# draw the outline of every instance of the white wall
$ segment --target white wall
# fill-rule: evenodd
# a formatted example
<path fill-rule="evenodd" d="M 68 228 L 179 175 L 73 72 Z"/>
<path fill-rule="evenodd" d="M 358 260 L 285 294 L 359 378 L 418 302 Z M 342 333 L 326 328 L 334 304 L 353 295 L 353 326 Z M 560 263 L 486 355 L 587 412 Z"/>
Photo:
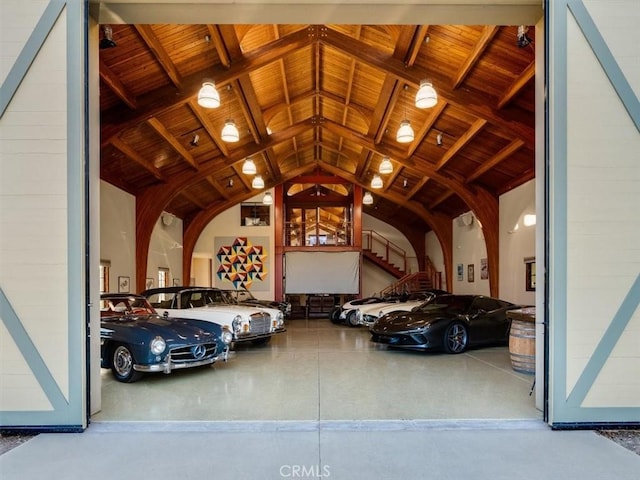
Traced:
<path fill-rule="evenodd" d="M 481 279 L 480 265 L 482 259 L 487 257 L 486 252 L 486 247 L 482 229 L 476 218 L 469 212 L 464 214 L 468 218 L 472 218 L 470 225 L 466 226 L 459 225 L 457 219 L 452 220 L 453 230 L 453 272 L 452 293 L 459 294 L 474 294 L 489 295 L 490 291 L 488 279 Z M 474 282 L 469 282 L 468 271 L 469 265 L 473 265 L 474 273 L 473 278 Z M 458 279 L 458 264 L 462 264 L 463 275 L 462 280 Z"/>
<path fill-rule="evenodd" d="M 274 208 L 270 209 L 270 226 L 248 226 L 241 225 L 241 205 L 237 204 L 216 216 L 202 232 L 194 248 L 193 256 L 198 258 L 200 263 L 203 259 L 214 259 L 214 240 L 216 236 L 236 236 L 249 237 L 254 236 L 269 237 L 271 251 L 267 252 L 267 282 L 269 287 L 269 291 L 251 291 L 257 299 L 273 299 L 275 294 L 274 269 L 274 218 Z M 194 264 L 192 261 L 192 275 L 196 273 L 196 284 L 210 285 L 210 282 L 201 277 L 204 268 L 199 268 L 194 271 Z M 217 287 L 224 287 L 229 288 L 229 283 L 221 283 L 213 271 L 214 278 L 213 285 Z M 262 202 L 264 191 L 250 199 L 244 203 Z"/>
<path fill-rule="evenodd" d="M 426 256 L 430 259 L 435 269 L 441 272 L 442 289 L 446 289 L 447 281 L 445 268 L 443 251 L 440 243 L 436 235 L 432 230 L 426 234 L 425 249 Z"/>
<path fill-rule="evenodd" d="M 536 214 L 535 201 L 535 180 L 532 180 L 501 196 L 499 200 L 500 204 L 500 220 L 499 245 L 500 263 L 499 296 L 504 299 L 518 304 L 535 305 L 535 292 L 527 292 L 525 288 L 525 281 L 526 267 L 524 262 L 525 258 L 535 257 L 536 225 L 525 226 L 523 222 L 525 214 Z"/>
<path fill-rule="evenodd" d="M 135 257 L 135 197 L 101 180 L 100 185 L 100 254 L 101 260 L 105 260 L 110 262 L 109 292 L 118 292 L 118 277 L 125 276 L 130 278 L 131 292 L 135 289 L 136 282 Z"/>
<path fill-rule="evenodd" d="M 158 286 L 158 268 L 169 268 L 169 284 L 189 285 L 190 279 L 181 278 L 183 270 L 183 250 L 182 246 L 183 232 L 183 221 L 177 217 L 164 213 L 157 220 L 153 230 L 150 242 L 147 263 L 147 272 L 146 279 L 153 279 L 154 288 Z M 163 222 L 163 215 L 167 219 Z"/>

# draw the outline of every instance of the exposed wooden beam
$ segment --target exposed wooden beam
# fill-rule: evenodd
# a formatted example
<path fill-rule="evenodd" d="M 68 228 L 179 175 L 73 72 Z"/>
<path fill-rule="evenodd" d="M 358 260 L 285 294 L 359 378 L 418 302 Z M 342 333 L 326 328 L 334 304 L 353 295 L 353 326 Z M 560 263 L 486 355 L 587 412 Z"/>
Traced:
<path fill-rule="evenodd" d="M 437 163 L 435 168 L 439 170 L 445 166 L 454 156 L 478 134 L 482 129 L 486 125 L 487 121 L 483 119 L 477 119 L 471 126 L 445 153 Z"/>
<path fill-rule="evenodd" d="M 157 118 L 151 118 L 146 121 L 184 160 L 195 170 L 199 170 L 199 166 L 191 154 L 186 149 L 168 130 Z"/>
<path fill-rule="evenodd" d="M 458 70 L 452 84 L 452 89 L 457 89 L 465 79 L 473 67 L 481 57 L 483 53 L 490 44 L 493 38 L 499 30 L 499 26 L 490 26 L 488 25 L 483 27 L 482 33 L 480 37 L 469 54 L 465 61 Z"/>
<path fill-rule="evenodd" d="M 466 178 L 465 182 L 470 183 L 508 158 L 519 149 L 524 146 L 524 142 L 520 139 L 516 139 L 509 144 L 488 160 L 484 162 L 473 172 Z"/>
<path fill-rule="evenodd" d="M 517 77 L 500 99 L 498 103 L 498 109 L 501 109 L 509 103 L 528 83 L 535 75 L 535 62 L 531 62 L 525 69 L 520 76 Z"/>
<path fill-rule="evenodd" d="M 167 75 L 171 81 L 177 88 L 181 88 L 182 81 L 181 76 L 173 62 L 153 31 L 152 26 L 147 24 L 135 24 L 134 27 L 144 42 L 151 51 L 163 70 Z"/>
<path fill-rule="evenodd" d="M 109 140 L 111 145 L 122 153 L 128 158 L 141 166 L 157 179 L 163 182 L 166 181 L 164 176 L 159 169 L 152 165 L 147 159 L 143 157 L 131 147 L 117 137 L 113 137 Z"/>
<path fill-rule="evenodd" d="M 135 110 L 137 107 L 137 101 L 135 96 L 124 86 L 116 75 L 109 68 L 101 58 L 99 61 L 99 75 L 103 82 L 110 88 L 113 93 L 131 109 Z"/>

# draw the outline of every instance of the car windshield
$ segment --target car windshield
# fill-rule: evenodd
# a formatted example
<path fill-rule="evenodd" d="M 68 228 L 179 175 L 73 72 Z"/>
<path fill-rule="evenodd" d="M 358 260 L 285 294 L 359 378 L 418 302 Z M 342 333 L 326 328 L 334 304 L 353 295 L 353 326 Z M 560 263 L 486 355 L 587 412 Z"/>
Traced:
<path fill-rule="evenodd" d="M 103 317 L 108 316 L 115 316 L 120 317 L 128 315 L 148 315 L 156 313 L 154 309 L 146 299 L 137 297 L 122 297 L 110 298 L 102 298 L 100 308 L 102 318 Z"/>
<path fill-rule="evenodd" d="M 473 297 L 445 296 L 440 296 L 422 304 L 413 310 L 427 313 L 436 311 L 440 312 L 443 311 L 448 314 L 455 315 L 462 314 L 467 312 L 473 300 Z"/>

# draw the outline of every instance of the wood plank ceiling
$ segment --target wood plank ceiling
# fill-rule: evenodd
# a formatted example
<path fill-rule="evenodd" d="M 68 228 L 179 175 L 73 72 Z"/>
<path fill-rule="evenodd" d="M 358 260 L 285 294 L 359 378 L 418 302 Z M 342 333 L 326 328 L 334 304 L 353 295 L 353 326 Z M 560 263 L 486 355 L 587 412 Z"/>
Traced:
<path fill-rule="evenodd" d="M 453 218 L 469 209 L 464 195 L 484 191 L 494 198 L 534 178 L 534 45 L 518 46 L 518 26 L 409 25 L 405 26 L 333 25 L 111 25 L 115 47 L 100 49 L 101 179 L 137 196 L 163 191 L 156 206 L 189 222 L 203 211 L 231 206 L 259 193 L 250 186 L 252 178 L 240 172 L 245 158 L 252 157 L 268 188 L 285 183 L 289 189 L 291 180 L 301 175 L 331 175 L 367 189 L 384 156 L 390 157 L 394 172 L 382 176 L 384 188 L 373 191 L 375 202 L 364 211 L 391 224 L 429 231 L 429 222 L 415 214 L 411 206 L 419 206 L 433 216 Z M 204 79 L 214 80 L 221 98 L 221 107 L 209 110 L 198 105 L 197 93 Z M 430 109 L 418 109 L 413 102 L 422 79 L 430 80 L 438 93 L 438 103 Z M 395 138 L 401 120 L 408 118 L 415 132 L 415 141 L 401 145 Z M 234 120 L 241 134 L 238 143 L 225 143 L 220 136 L 226 119 Z M 529 27 L 525 35 L 533 42 L 535 31 Z M 292 187 L 299 191 L 314 185 Z"/>

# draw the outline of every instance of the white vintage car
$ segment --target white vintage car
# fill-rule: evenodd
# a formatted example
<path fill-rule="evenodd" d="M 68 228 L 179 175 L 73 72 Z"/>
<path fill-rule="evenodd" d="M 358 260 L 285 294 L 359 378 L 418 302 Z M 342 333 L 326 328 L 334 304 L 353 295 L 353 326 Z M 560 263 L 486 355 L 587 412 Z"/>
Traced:
<path fill-rule="evenodd" d="M 274 334 L 285 332 L 284 317 L 279 309 L 260 306 L 239 305 L 222 290 L 216 288 L 176 286 L 150 289 L 142 293 L 160 314 L 205 320 L 218 324 L 227 329 L 233 334 L 233 343 L 250 342 L 256 344 L 267 344 Z"/>
<path fill-rule="evenodd" d="M 448 293 L 441 290 L 430 290 L 426 291 L 416 292 L 404 296 L 398 301 L 365 305 L 360 306 L 355 312 L 355 321 L 357 325 L 370 326 L 380 317 L 385 314 L 395 311 L 410 311 L 414 308 L 419 306 L 433 299 L 438 295 Z"/>

